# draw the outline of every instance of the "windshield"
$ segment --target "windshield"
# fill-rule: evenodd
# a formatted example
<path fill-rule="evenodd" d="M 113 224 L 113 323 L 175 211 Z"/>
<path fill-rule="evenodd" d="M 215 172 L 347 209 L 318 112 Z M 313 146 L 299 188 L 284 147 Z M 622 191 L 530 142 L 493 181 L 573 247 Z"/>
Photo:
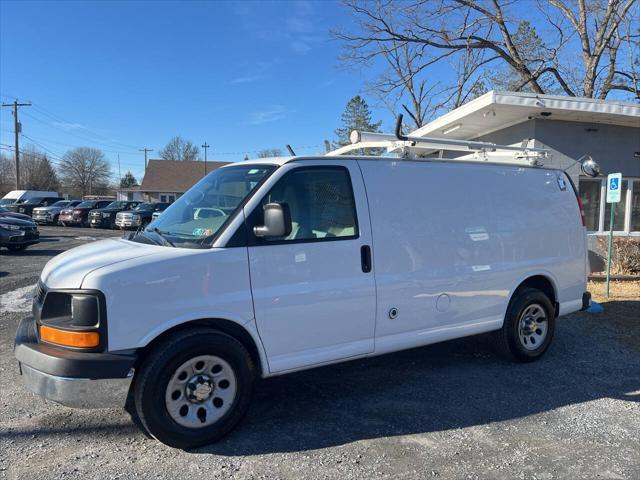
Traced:
<path fill-rule="evenodd" d="M 108 209 L 121 209 L 126 208 L 128 202 L 124 201 L 114 201 L 109 204 L 105 207 L 103 208 Z"/>
<path fill-rule="evenodd" d="M 23 203 L 27 204 L 38 204 L 42 202 L 44 198 L 42 197 L 34 197 L 29 199 L 25 202 Z"/>
<path fill-rule="evenodd" d="M 59 201 L 54 203 L 52 206 L 55 207 L 61 207 L 68 206 L 70 202 L 65 200 L 61 201 Z"/>
<path fill-rule="evenodd" d="M 191 248 L 201 248 L 208 247 L 216 234 L 224 224 L 228 218 L 232 216 L 242 202 L 276 167 L 264 165 L 244 165 L 221 168 L 213 171 L 201 180 L 171 205 L 155 220 L 145 230 L 153 235 L 154 229 L 176 246 L 181 246 Z"/>
<path fill-rule="evenodd" d="M 154 209 L 154 205 L 150 203 L 142 203 L 133 208 L 132 210 L 137 211 L 141 211 L 152 210 Z"/>
<path fill-rule="evenodd" d="M 84 201 L 82 202 L 75 207 L 79 208 L 93 208 L 96 202 L 94 201 Z"/>

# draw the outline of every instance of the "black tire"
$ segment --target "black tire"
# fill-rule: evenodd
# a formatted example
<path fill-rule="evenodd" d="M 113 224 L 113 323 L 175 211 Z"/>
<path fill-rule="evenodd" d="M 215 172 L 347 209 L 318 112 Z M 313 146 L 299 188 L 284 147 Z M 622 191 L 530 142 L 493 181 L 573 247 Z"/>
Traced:
<path fill-rule="evenodd" d="M 26 250 L 27 246 L 28 245 L 8 245 L 7 247 L 10 251 L 15 252 L 23 251 Z"/>
<path fill-rule="evenodd" d="M 552 341 L 555 329 L 555 310 L 551 301 L 546 294 L 537 289 L 525 287 L 516 291 L 508 307 L 503 326 L 497 333 L 498 346 L 507 357 L 520 362 L 531 362 L 540 358 L 548 349 Z M 529 307 L 534 308 L 535 304 L 542 308 L 546 317 L 546 333 L 543 340 L 536 345 L 532 344 L 531 339 L 521 338 L 520 331 L 521 318 Z"/>
<path fill-rule="evenodd" d="M 168 446 L 184 449 L 198 447 L 215 442 L 231 431 L 244 416 L 250 403 L 255 377 L 255 368 L 251 358 L 245 347 L 236 339 L 219 331 L 203 328 L 198 328 L 178 333 L 155 347 L 144 360 L 136 375 L 134 387 L 134 396 L 135 408 L 141 422 L 151 435 Z M 170 381 L 181 365 L 200 355 L 213 355 L 222 359 L 230 365 L 236 378 L 236 390 L 232 405 L 226 413 L 211 425 L 198 428 L 189 428 L 178 423 L 170 415 L 165 400 L 166 391 Z"/>

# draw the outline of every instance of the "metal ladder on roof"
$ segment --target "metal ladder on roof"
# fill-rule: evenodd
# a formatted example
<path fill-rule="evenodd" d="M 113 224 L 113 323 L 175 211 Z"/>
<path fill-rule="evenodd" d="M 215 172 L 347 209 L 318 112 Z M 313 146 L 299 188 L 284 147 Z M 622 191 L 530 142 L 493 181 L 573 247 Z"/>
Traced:
<path fill-rule="evenodd" d="M 468 162 L 473 161 L 494 164 L 505 164 L 538 167 L 544 165 L 543 160 L 550 157 L 550 153 L 548 149 L 529 147 L 530 140 L 525 140 L 521 146 L 501 145 L 489 142 L 473 141 L 427 137 L 405 136 L 402 132 L 402 114 L 399 114 L 396 125 L 395 135 L 371 132 L 353 131 L 350 136 L 351 144 L 329 152 L 325 156 L 337 157 L 356 151 L 377 148 L 384 148 L 388 154 L 394 154 L 400 158 L 416 160 L 460 161 Z M 444 158 L 444 151 L 455 152 L 464 152 L 465 154 L 454 157 Z"/>

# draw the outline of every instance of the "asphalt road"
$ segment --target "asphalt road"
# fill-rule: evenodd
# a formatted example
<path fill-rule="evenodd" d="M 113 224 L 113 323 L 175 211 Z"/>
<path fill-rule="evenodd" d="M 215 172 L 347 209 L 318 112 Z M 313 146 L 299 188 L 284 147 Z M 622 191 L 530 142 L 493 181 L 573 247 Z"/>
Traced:
<path fill-rule="evenodd" d="M 495 354 L 488 336 L 475 337 L 389 355 L 302 372 L 261 382 L 247 417 L 232 434 L 219 443 L 190 453 L 172 449 L 146 437 L 122 410 L 74 410 L 44 401 L 23 389 L 12 353 L 13 337 L 18 321 L 29 312 L 29 289 L 36 281 L 40 270 L 50 257 L 70 247 L 116 232 L 81 229 L 42 228 L 45 241 L 19 255 L 0 252 L 0 478 L 58 479 L 157 478 L 235 478 L 239 479 L 300 478 L 360 479 L 365 478 L 541 478 L 640 478 L 640 291 L 634 300 L 605 303 L 605 314 L 575 314 L 560 320 L 552 348 L 540 362 L 524 365 L 507 362 Z"/>

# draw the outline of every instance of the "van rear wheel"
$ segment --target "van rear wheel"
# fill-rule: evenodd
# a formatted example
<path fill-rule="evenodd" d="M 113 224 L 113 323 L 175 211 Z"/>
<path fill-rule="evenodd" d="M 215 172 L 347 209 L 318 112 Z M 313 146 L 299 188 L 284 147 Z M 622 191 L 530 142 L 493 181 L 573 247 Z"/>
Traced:
<path fill-rule="evenodd" d="M 193 448 L 215 442 L 232 430 L 245 414 L 250 402 L 255 375 L 255 368 L 247 350 L 237 339 L 220 332 L 208 329 L 194 329 L 179 333 L 156 347 L 144 361 L 138 373 L 134 388 L 135 409 L 142 423 L 153 437 L 170 446 L 180 448 Z"/>
<path fill-rule="evenodd" d="M 506 355 L 518 361 L 525 362 L 535 361 L 543 355 L 549 347 L 552 340 L 555 328 L 555 314 L 553 306 L 546 294 L 539 290 L 532 288 L 522 288 L 515 293 L 509 305 L 502 329 L 497 332 L 499 346 Z"/>

